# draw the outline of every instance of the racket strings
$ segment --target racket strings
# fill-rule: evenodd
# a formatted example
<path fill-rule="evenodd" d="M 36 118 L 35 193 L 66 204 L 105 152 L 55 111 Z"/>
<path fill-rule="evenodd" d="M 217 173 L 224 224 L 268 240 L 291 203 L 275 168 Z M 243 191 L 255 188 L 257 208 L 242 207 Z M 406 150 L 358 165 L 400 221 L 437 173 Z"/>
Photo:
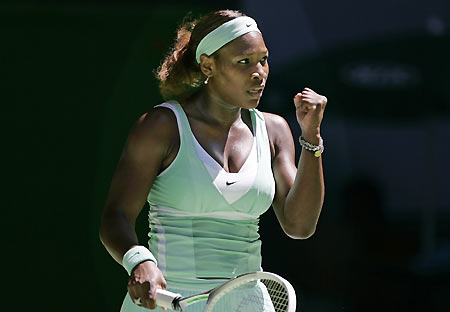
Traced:
<path fill-rule="evenodd" d="M 259 280 L 263 283 L 257 283 L 254 281 L 238 287 L 229 292 L 220 298 L 214 305 L 213 312 L 264 312 L 288 312 L 289 298 L 285 286 L 278 282 L 271 280 Z"/>
<path fill-rule="evenodd" d="M 276 312 L 283 312 L 287 311 L 289 303 L 289 298 L 288 293 L 284 285 L 276 281 L 272 280 L 268 280 L 262 279 L 264 280 L 261 280 L 266 287 L 273 305 Z"/>

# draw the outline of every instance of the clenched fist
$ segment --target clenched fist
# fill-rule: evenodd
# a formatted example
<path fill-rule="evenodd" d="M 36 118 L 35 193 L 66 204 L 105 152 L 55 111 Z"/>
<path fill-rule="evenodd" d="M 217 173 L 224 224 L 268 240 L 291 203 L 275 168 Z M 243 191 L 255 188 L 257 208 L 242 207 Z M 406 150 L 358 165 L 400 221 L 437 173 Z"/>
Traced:
<path fill-rule="evenodd" d="M 309 88 L 305 88 L 301 93 L 297 93 L 294 98 L 294 102 L 296 109 L 296 114 L 297 120 L 301 128 L 302 136 L 309 142 L 314 144 L 318 144 L 317 140 L 320 135 L 320 127 L 323 117 L 324 112 L 327 102 L 327 97 L 320 95 Z"/>

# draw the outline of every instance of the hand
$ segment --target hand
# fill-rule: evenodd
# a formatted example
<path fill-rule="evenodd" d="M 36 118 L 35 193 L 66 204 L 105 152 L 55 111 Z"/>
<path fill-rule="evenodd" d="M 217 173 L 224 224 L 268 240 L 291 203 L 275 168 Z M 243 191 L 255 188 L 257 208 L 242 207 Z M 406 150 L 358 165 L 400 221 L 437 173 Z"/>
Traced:
<path fill-rule="evenodd" d="M 318 94 L 309 88 L 305 88 L 301 93 L 297 93 L 294 98 L 294 103 L 296 108 L 296 112 L 297 120 L 300 126 L 302 131 L 302 135 L 305 139 L 311 143 L 316 144 L 319 142 L 315 142 L 320 134 L 320 126 L 323 118 L 323 114 L 327 103 L 327 98 L 324 96 Z"/>
<path fill-rule="evenodd" d="M 163 275 L 154 262 L 150 261 L 146 261 L 141 263 L 134 268 L 128 280 L 128 292 L 133 302 L 138 305 L 149 309 L 155 309 L 157 306 L 155 302 L 156 294 L 156 289 L 166 289 L 166 282 Z"/>

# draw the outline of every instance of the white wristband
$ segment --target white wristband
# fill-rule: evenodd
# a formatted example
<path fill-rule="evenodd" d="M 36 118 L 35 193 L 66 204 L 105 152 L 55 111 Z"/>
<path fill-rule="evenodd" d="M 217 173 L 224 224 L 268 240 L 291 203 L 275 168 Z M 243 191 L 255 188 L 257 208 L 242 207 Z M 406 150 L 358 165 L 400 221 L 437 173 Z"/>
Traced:
<path fill-rule="evenodd" d="M 156 265 L 157 263 L 156 259 L 154 256 L 146 247 L 142 246 L 135 246 L 127 251 L 124 255 L 123 257 L 122 264 L 128 273 L 130 275 L 135 266 L 136 266 L 141 263 L 148 260 L 153 261 Z"/>

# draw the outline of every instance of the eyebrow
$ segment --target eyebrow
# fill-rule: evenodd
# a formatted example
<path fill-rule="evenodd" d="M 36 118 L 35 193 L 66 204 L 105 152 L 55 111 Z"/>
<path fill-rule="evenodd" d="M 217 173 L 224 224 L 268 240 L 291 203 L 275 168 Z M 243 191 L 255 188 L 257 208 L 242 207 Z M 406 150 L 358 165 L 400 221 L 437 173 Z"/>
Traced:
<path fill-rule="evenodd" d="M 267 54 L 267 55 L 269 54 L 268 50 L 264 50 L 266 51 L 251 53 L 245 53 L 237 55 L 238 56 L 251 56 L 257 54 Z"/>

